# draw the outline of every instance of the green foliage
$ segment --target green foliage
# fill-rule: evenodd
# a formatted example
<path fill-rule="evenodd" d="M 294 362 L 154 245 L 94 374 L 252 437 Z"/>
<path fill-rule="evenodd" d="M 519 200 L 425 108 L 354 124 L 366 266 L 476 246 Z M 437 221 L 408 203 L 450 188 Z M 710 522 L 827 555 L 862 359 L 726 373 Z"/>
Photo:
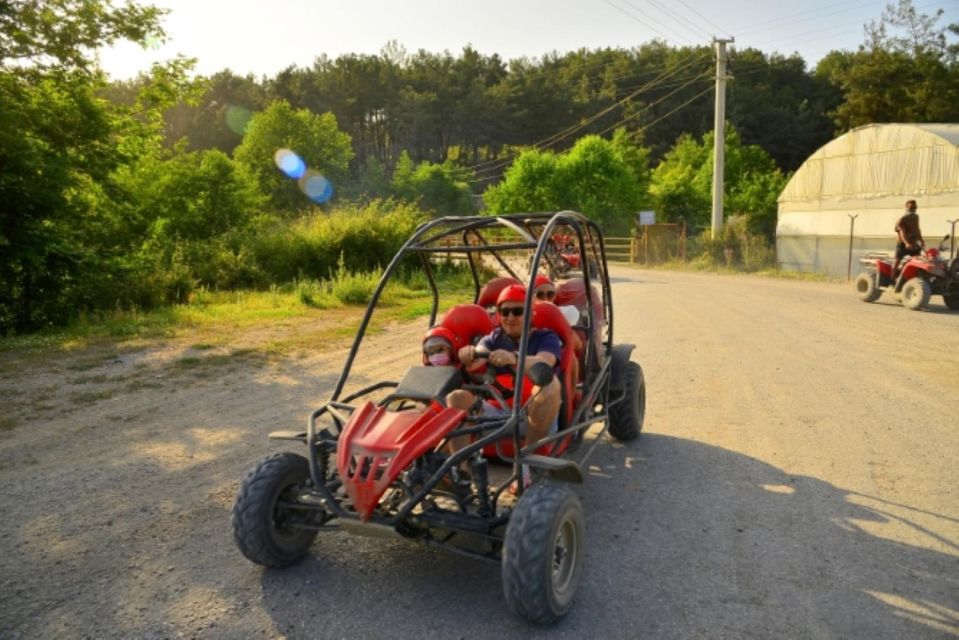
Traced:
<path fill-rule="evenodd" d="M 558 155 L 532 150 L 523 152 L 507 172 L 503 182 L 488 189 L 483 196 L 489 212 L 493 214 L 527 211 L 542 211 L 570 209 L 579 211 L 600 223 L 608 232 L 623 231 L 631 227 L 633 215 L 644 205 L 646 188 L 649 180 L 648 150 L 630 144 L 624 133 L 618 132 L 610 142 L 597 136 L 586 136 L 580 139 L 568 153 Z"/>
<path fill-rule="evenodd" d="M 337 299 L 345 304 L 365 304 L 370 301 L 380 278 L 379 273 L 371 271 L 364 272 L 347 270 L 341 253 L 336 272 L 331 277 L 332 285 L 331 289 L 333 294 Z"/>
<path fill-rule="evenodd" d="M 469 214 L 475 211 L 474 199 L 469 184 L 471 173 L 466 169 L 459 167 L 448 161 L 442 164 L 436 164 L 425 161 L 414 167 L 413 163 L 408 154 L 404 152 L 398 161 L 391 183 L 392 193 L 399 199 L 417 204 L 424 210 L 440 216 Z"/>
<path fill-rule="evenodd" d="M 753 272 L 769 268 L 775 266 L 775 249 L 765 236 L 749 232 L 749 219 L 744 216 L 735 216 L 728 219 L 719 237 L 714 239 L 708 230 L 691 238 L 688 251 L 693 265 L 700 269 L 731 268 Z"/>
<path fill-rule="evenodd" d="M 285 101 L 274 101 L 263 111 L 252 115 L 247 125 L 243 140 L 233 153 L 236 161 L 246 166 L 255 178 L 262 192 L 268 196 L 271 209 L 276 213 L 290 217 L 310 207 L 312 202 L 300 189 L 297 181 L 289 178 L 276 167 L 274 156 L 279 149 L 289 149 L 303 159 L 308 169 L 322 174 L 337 188 L 342 184 L 347 174 L 347 165 L 353 154 L 349 135 L 338 129 L 336 118 L 330 113 L 318 115 L 305 109 L 295 110 Z"/>
<path fill-rule="evenodd" d="M 844 100 L 830 113 L 841 131 L 876 122 L 954 122 L 959 120 L 959 63 L 956 45 L 949 45 L 947 31 L 959 36 L 959 27 L 952 25 L 946 29 L 937 29 L 935 25 L 944 12 L 940 8 L 934 16 L 921 15 L 909 0 L 899 0 L 898 5 L 889 5 L 879 22 L 869 24 L 867 41 L 856 53 L 832 52 L 821 61 L 816 70 L 817 76 L 826 79 L 840 89 Z"/>
<path fill-rule="evenodd" d="M 652 173 L 651 195 L 656 209 L 668 221 L 684 220 L 691 226 L 701 228 L 710 225 L 711 219 L 713 134 L 706 134 L 700 144 L 690 136 L 683 136 Z M 726 134 L 724 184 L 724 209 L 731 215 L 745 215 L 751 231 L 770 235 L 774 232 L 777 209 L 777 199 L 787 180 L 766 152 L 756 145 L 743 145 L 734 127 L 728 126 Z"/>
<path fill-rule="evenodd" d="M 311 214 L 289 223 L 276 220 L 263 220 L 258 223 L 252 244 L 257 263 L 272 282 L 282 282 L 305 278 L 319 279 L 327 277 L 337 269 L 338 261 L 342 255 L 345 268 L 352 272 L 365 272 L 386 264 L 423 220 L 423 215 L 410 205 L 401 205 L 387 201 L 376 201 L 364 207 L 349 206 L 334 210 L 329 214 Z"/>
<path fill-rule="evenodd" d="M 483 196 L 487 212 L 494 214 L 528 211 L 528 212 L 556 210 L 560 209 L 557 191 L 555 185 L 558 161 L 555 154 L 532 149 L 521 153 L 506 172 L 503 181 L 488 188 Z"/>
<path fill-rule="evenodd" d="M 92 66 L 89 51 L 122 39 L 144 44 L 148 38 L 162 38 L 164 33 L 159 24 L 159 18 L 167 11 L 151 6 L 141 7 L 130 2 L 117 9 L 110 0 L 45 0 L 40 2 L 22 1 L 4 2 L 0 10 L 0 68 L 5 69 L 11 64 L 36 70 L 61 69 L 88 71 Z"/>

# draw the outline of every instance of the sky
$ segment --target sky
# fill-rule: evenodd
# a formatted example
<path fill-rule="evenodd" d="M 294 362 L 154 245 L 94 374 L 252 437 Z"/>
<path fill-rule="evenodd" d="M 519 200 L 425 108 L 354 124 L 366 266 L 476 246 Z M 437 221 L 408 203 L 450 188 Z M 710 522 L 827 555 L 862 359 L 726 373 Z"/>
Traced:
<path fill-rule="evenodd" d="M 171 10 L 163 21 L 168 40 L 143 49 L 127 42 L 99 52 L 100 63 L 113 79 L 128 79 L 149 68 L 153 61 L 169 60 L 180 54 L 197 59 L 196 71 L 206 76 L 228 68 L 239 75 L 270 76 L 289 66 L 310 67 L 316 57 L 324 54 L 333 59 L 346 53 L 377 54 L 389 41 L 396 41 L 411 53 L 422 49 L 436 53 L 448 51 L 455 56 L 468 44 L 484 55 L 498 54 L 506 61 L 521 57 L 537 58 L 554 51 L 561 53 L 582 48 L 631 48 L 655 39 L 677 46 L 710 44 L 714 38 L 734 39 L 733 47 L 801 55 L 811 68 L 832 49 L 855 50 L 864 40 L 863 25 L 880 17 L 887 0 L 808 0 L 802 3 L 784 0 L 539 0 L 273 0 L 155 0 L 149 4 Z M 933 14 L 940 8 L 945 12 L 937 26 L 959 22 L 959 0 L 912 1 L 920 13 Z"/>

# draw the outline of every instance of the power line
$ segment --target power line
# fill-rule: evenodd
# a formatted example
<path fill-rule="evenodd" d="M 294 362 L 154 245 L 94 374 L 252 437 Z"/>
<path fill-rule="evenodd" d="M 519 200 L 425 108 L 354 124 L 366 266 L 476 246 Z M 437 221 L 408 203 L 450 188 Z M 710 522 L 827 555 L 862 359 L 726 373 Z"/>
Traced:
<path fill-rule="evenodd" d="M 698 16 L 707 23 L 714 27 L 718 33 L 728 34 L 729 32 L 712 22 L 694 8 L 689 5 L 683 0 L 678 0 L 681 4 L 693 13 Z"/>
<path fill-rule="evenodd" d="M 621 126 L 631 120 L 638 118 L 658 104 L 663 102 L 685 88 L 699 81 L 712 78 L 711 72 L 706 74 L 701 74 L 683 83 L 675 90 L 661 97 L 645 106 L 637 112 L 626 116 L 596 134 L 601 136 Z M 499 167 L 491 167 L 474 174 L 474 179 L 470 182 L 478 182 L 482 181 L 498 172 Z M 648 124 L 658 122 L 663 118 L 675 112 L 675 109 L 665 115 Z M 637 129 L 639 131 L 645 130 L 649 125 L 646 125 Z M 506 157 L 503 164 L 508 163 L 510 158 Z M 702 93 L 696 95 L 693 99 L 698 98 Z M 691 100 L 683 103 L 683 106 L 689 103 Z M 712 87 L 705 88 L 708 92 Z M 518 156 L 520 152 L 511 155 Z"/>
<path fill-rule="evenodd" d="M 662 36 L 666 41 L 675 43 L 675 41 L 658 29 L 650 25 L 649 22 L 653 22 L 669 32 L 669 28 L 662 25 L 654 18 L 633 5 L 628 5 L 645 17 L 645 21 L 640 19 L 625 9 L 612 2 L 612 0 L 603 0 L 609 5 L 626 15 L 630 18 L 642 24 L 656 33 Z M 677 36 L 682 40 L 683 36 Z"/>
<path fill-rule="evenodd" d="M 703 54 L 689 58 L 685 63 L 664 71 L 655 79 L 644 85 L 585 120 L 570 126 L 559 132 L 525 147 L 527 148 L 546 148 L 582 129 L 609 112 L 638 95 L 643 91 L 658 85 L 664 80 L 704 58 Z M 476 171 L 478 167 L 484 168 L 476 173 L 485 173 L 509 163 L 519 152 L 513 152 L 501 158 L 478 163 L 470 168 Z M 488 168 L 484 165 L 493 165 Z"/>

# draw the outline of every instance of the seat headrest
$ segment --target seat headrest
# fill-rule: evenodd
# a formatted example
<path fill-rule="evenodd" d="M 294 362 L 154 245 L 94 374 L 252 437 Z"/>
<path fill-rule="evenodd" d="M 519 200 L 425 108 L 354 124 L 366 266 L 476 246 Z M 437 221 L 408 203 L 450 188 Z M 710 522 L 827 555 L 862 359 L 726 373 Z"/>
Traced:
<path fill-rule="evenodd" d="M 477 300 L 477 304 L 484 308 L 496 304 L 497 299 L 502 290 L 511 285 L 522 284 L 513 277 L 498 277 L 491 280 L 481 289 Z"/>
<path fill-rule="evenodd" d="M 461 346 L 472 344 L 475 337 L 486 335 L 492 332 L 494 325 L 488 313 L 482 306 L 475 304 L 459 304 L 450 308 L 439 322 L 439 326 L 446 328 L 457 336 Z"/>
<path fill-rule="evenodd" d="M 577 277 L 559 283 L 556 288 L 557 292 L 554 301 L 557 306 L 567 305 L 573 305 L 579 307 L 586 307 L 585 281 L 581 278 Z"/>
<path fill-rule="evenodd" d="M 566 318 L 557 306 L 550 302 L 542 301 L 533 305 L 533 315 L 531 321 L 531 326 L 535 328 L 551 330 L 556 333 L 565 345 L 570 345 L 572 338 L 572 330 L 570 325 Z"/>

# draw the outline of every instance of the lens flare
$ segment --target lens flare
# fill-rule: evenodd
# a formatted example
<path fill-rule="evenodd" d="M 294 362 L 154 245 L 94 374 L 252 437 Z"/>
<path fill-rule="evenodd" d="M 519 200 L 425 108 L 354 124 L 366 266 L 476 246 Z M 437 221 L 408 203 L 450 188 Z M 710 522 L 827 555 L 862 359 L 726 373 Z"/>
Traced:
<path fill-rule="evenodd" d="M 323 175 L 318 172 L 313 170 L 309 170 L 297 181 L 302 192 L 315 202 L 321 204 L 326 202 L 333 196 L 333 185 Z"/>
<path fill-rule="evenodd" d="M 274 160 L 277 166 L 284 174 L 293 179 L 299 179 L 304 176 L 306 169 L 306 164 L 297 154 L 288 149 L 278 149 L 274 155 Z"/>
<path fill-rule="evenodd" d="M 251 117 L 251 110 L 241 106 L 232 105 L 227 108 L 225 115 L 225 122 L 228 128 L 235 133 L 242 135 L 245 131 Z"/>

